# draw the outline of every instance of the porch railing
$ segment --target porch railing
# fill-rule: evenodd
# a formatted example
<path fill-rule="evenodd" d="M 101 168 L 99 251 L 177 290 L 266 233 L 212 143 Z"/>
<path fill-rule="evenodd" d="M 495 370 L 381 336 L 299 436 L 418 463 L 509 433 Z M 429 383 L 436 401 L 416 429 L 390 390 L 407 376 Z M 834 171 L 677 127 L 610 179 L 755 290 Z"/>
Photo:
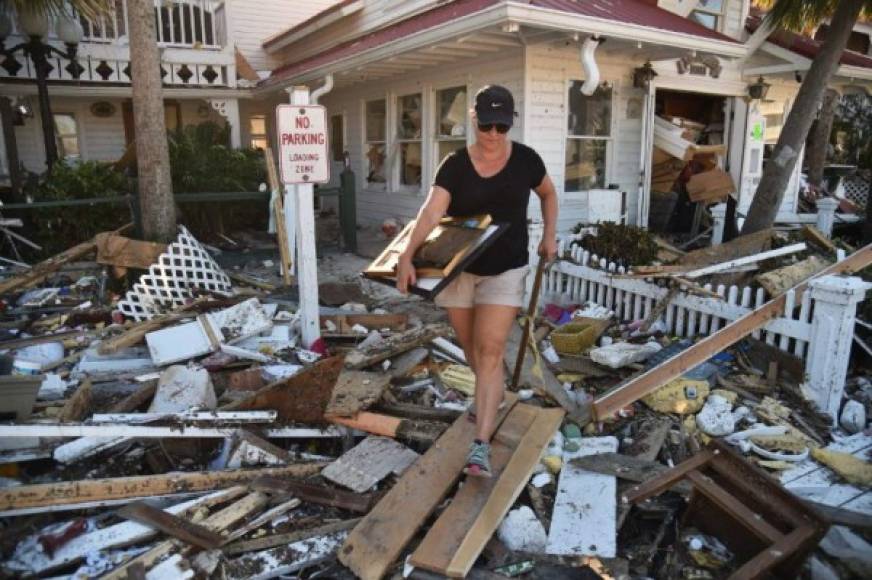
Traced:
<path fill-rule="evenodd" d="M 222 48 L 223 42 L 219 36 L 222 29 L 219 20 L 223 15 L 223 1 L 211 0 L 153 0 L 155 7 L 155 22 L 158 44 L 167 47 L 214 49 Z M 85 34 L 84 41 L 100 43 L 113 42 L 128 34 L 128 25 L 127 0 L 115 0 L 110 13 L 102 16 L 93 22 L 81 16 L 81 22 Z"/>
<path fill-rule="evenodd" d="M 805 361 L 805 388 L 821 409 L 837 417 L 852 348 L 857 304 L 863 300 L 870 285 L 856 277 L 823 276 L 809 283 L 810 290 L 799 294 L 788 290 L 783 312 L 752 335 Z M 664 299 L 669 290 L 647 281 L 614 276 L 626 272 L 623 267 L 591 254 L 567 239 L 559 242 L 559 255 L 565 258 L 553 266 L 543 280 L 541 303 L 554 302 L 565 305 L 582 303 L 590 301 L 613 310 L 618 320 L 636 320 L 648 317 L 659 301 Z M 682 291 L 672 298 L 663 317 L 668 333 L 682 337 L 707 336 L 754 310 L 768 300 L 762 288 L 705 285 L 706 289 L 717 293 L 722 299 L 700 297 Z"/>

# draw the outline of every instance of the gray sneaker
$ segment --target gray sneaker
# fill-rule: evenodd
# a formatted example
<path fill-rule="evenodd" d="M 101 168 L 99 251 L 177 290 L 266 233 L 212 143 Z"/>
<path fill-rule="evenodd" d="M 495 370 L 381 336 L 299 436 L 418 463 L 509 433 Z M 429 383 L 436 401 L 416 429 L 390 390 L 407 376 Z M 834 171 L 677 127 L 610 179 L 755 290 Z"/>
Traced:
<path fill-rule="evenodd" d="M 466 466 L 463 471 L 467 475 L 490 478 L 492 475 L 489 457 L 490 451 L 490 447 L 489 443 L 478 443 L 474 441 L 471 445 L 467 460 Z"/>

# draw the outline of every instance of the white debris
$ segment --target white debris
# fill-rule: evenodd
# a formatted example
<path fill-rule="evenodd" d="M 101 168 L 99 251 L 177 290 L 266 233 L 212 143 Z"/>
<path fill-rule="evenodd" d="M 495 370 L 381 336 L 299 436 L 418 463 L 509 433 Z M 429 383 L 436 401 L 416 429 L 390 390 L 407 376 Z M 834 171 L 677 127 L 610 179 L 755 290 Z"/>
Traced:
<path fill-rule="evenodd" d="M 532 485 L 537 488 L 541 488 L 553 482 L 553 477 L 549 471 L 545 471 L 540 473 L 535 474 L 531 480 Z"/>
<path fill-rule="evenodd" d="M 617 369 L 638 362 L 642 362 L 655 353 L 661 350 L 662 346 L 658 342 L 651 341 L 643 344 L 637 344 L 625 342 L 616 343 L 601 347 L 590 351 L 590 357 L 595 363 Z"/>
<path fill-rule="evenodd" d="M 67 387 L 75 383 L 75 381 L 69 383 L 63 380 L 59 375 L 50 373 L 45 375 L 38 392 L 37 399 L 43 401 L 63 399 Z"/>
<path fill-rule="evenodd" d="M 45 367 L 61 360 L 64 356 L 64 347 L 62 342 L 48 342 L 29 346 L 19 349 L 15 353 L 15 359 L 13 363 L 13 374 L 39 374 L 39 370 Z M 28 369 L 35 368 L 36 372 L 22 372 L 24 368 Z"/>
<path fill-rule="evenodd" d="M 204 369 L 194 369 L 179 365 L 174 365 L 169 367 L 162 373 L 152 402 L 149 408 L 149 412 L 163 412 L 167 413 L 187 411 L 192 408 L 207 409 L 211 410 L 216 408 L 217 402 L 214 390 L 209 373 Z"/>
<path fill-rule="evenodd" d="M 534 395 L 534 391 L 531 389 L 523 389 L 518 391 L 517 395 L 518 395 L 519 400 L 525 401 L 531 399 Z"/>
<path fill-rule="evenodd" d="M 533 553 L 543 553 L 547 542 L 547 536 L 544 527 L 529 507 L 521 506 L 520 508 L 510 511 L 498 528 L 498 537 L 506 546 L 509 550 Z"/>
<path fill-rule="evenodd" d="M 358 303 L 349 302 L 340 306 L 339 309 L 344 312 L 357 313 L 367 313 L 367 309 L 365 305 Z"/>
<path fill-rule="evenodd" d="M 356 334 L 363 335 L 367 335 L 369 331 L 367 328 L 360 324 L 354 324 L 351 329 L 352 332 Z"/>
<path fill-rule="evenodd" d="M 384 340 L 381 334 L 376 330 L 372 330 L 365 339 L 360 342 L 356 347 L 360 350 L 366 350 L 379 344 Z"/>
<path fill-rule="evenodd" d="M 731 434 L 735 429 L 735 419 L 732 413 L 732 404 L 726 399 L 718 395 L 710 395 L 702 409 L 696 417 L 697 426 L 705 433 L 711 436 L 723 436 Z"/>
<path fill-rule="evenodd" d="M 583 307 L 573 312 L 572 318 L 583 317 L 601 319 L 610 319 L 614 314 L 614 312 L 594 302 L 586 302 Z"/>
<path fill-rule="evenodd" d="M 543 358 L 545 358 L 549 363 L 556 364 L 560 363 L 560 358 L 557 352 L 554 348 L 550 341 L 542 341 L 540 349 L 540 352 Z"/>
<path fill-rule="evenodd" d="M 278 364 L 276 365 L 266 365 L 261 367 L 261 374 L 264 380 L 271 382 L 291 377 L 299 372 L 303 369 L 303 365 L 283 364 Z"/>
<path fill-rule="evenodd" d="M 848 400 L 843 408 L 839 423 L 848 433 L 853 434 L 860 432 L 866 427 L 866 415 L 865 406 L 857 401 L 853 400 Z"/>

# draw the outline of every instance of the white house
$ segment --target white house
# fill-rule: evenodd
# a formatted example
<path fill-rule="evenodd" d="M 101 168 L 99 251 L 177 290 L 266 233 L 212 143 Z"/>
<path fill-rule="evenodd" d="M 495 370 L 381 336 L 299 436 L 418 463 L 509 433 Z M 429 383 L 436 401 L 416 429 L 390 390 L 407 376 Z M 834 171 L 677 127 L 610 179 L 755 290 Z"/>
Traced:
<path fill-rule="evenodd" d="M 333 161 L 339 166 L 346 151 L 356 176 L 358 221 L 413 217 L 421 203 L 441 157 L 473 138 L 467 113 L 476 89 L 487 83 L 503 84 L 513 91 L 520 116 L 510 137 L 531 145 L 542 155 L 560 193 L 560 230 L 566 230 L 616 206 L 630 222 L 645 225 L 666 203 L 652 188 L 652 158 L 658 116 L 687 118 L 707 126 L 709 143 L 725 146 L 717 161 L 735 182 L 740 211 L 747 209 L 772 145 L 820 42 L 796 35 L 770 35 L 761 30 L 748 0 L 351 0 L 339 1 L 172 0 L 156 2 L 163 53 L 168 110 L 179 124 L 223 116 L 232 124 L 234 144 L 260 146 L 274 140 L 274 106 L 288 101 L 287 89 L 296 85 L 321 86 L 330 79 L 333 87 L 319 100 L 328 110 Z M 55 112 L 74 114 L 82 157 L 115 160 L 125 148 L 125 104 L 130 88 L 123 71 L 128 57 L 120 25 L 103 44 L 92 31 L 80 52 L 88 57 L 88 81 L 66 82 L 61 71 L 51 88 Z M 840 91 L 872 88 L 869 30 L 858 24 L 851 47 L 865 47 L 865 55 L 847 49 L 833 84 Z M 15 129 L 22 157 L 29 168 L 39 169 L 42 157 L 37 119 Z M 10 78 L 0 66 L 0 89 L 4 94 L 33 95 L 33 84 Z M 784 199 L 779 220 L 796 219 L 799 165 L 791 189 Z M 210 23 L 212 34 L 190 30 L 185 11 L 198 8 Z M 761 76 L 771 87 L 763 100 L 749 99 L 749 88 Z M 96 100 L 115 104 L 116 114 L 103 118 L 92 113 Z M 597 90 L 589 97 L 580 92 L 581 83 L 598 75 Z M 109 79 L 99 78 L 103 62 L 113 69 Z M 220 73 L 213 82 L 204 76 L 209 69 Z M 187 81 L 180 76 L 183 66 L 193 73 Z"/>

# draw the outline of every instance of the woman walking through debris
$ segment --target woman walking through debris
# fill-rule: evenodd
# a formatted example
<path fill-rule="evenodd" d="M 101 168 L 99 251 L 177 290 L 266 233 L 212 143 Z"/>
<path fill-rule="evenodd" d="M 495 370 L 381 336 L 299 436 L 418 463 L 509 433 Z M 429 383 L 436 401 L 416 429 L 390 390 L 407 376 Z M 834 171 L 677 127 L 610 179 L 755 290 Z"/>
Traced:
<path fill-rule="evenodd" d="M 464 473 L 490 477 L 490 439 L 495 429 L 496 416 L 504 398 L 505 384 L 503 358 L 507 337 L 522 304 L 528 267 L 527 207 L 531 188 L 540 197 L 545 233 L 538 250 L 541 257 L 550 260 L 556 256 L 557 195 L 541 158 L 532 148 L 508 139 L 507 135 L 516 117 L 513 97 L 506 88 L 489 84 L 478 91 L 472 113 L 475 129 L 475 143 L 448 155 L 441 163 L 426 201 L 419 213 L 406 250 L 398 260 L 397 287 L 404 294 L 416 280 L 412 257 L 444 215 L 455 217 L 490 214 L 494 221 L 511 224 L 506 231 L 435 298 L 436 304 L 447 309 L 447 314 L 476 378 L 475 405 L 470 411 L 476 422 L 476 438 L 471 446 Z"/>

